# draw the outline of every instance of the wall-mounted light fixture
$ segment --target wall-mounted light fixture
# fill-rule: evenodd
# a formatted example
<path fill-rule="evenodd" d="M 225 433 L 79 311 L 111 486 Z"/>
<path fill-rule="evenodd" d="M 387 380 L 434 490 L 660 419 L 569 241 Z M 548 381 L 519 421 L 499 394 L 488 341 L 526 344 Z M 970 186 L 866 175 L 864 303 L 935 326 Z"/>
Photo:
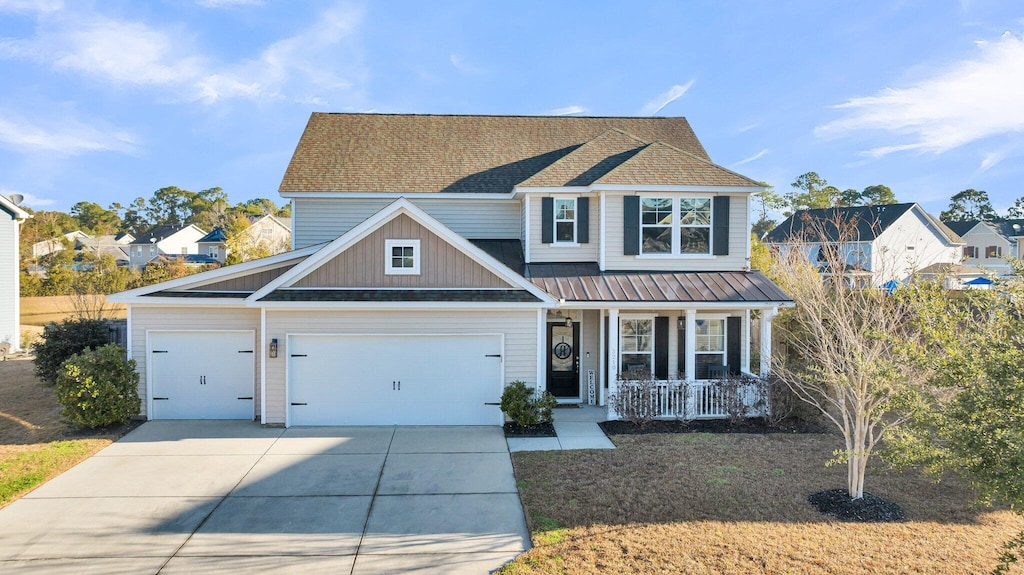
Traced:
<path fill-rule="evenodd" d="M 568 327 L 572 327 L 573 323 L 573 320 L 571 316 L 569 317 L 567 317 L 565 321 L 565 326 Z"/>
<path fill-rule="evenodd" d="M 278 340 L 274 337 L 269 344 L 269 358 L 277 358 L 278 354 Z"/>
<path fill-rule="evenodd" d="M 685 318 L 680 316 L 677 320 L 677 328 L 681 330 L 685 328 Z"/>

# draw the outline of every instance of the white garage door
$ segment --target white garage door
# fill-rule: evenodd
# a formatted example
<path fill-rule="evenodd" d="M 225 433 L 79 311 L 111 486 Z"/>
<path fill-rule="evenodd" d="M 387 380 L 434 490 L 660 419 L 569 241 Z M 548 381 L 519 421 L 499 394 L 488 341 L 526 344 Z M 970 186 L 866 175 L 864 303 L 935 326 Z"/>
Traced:
<path fill-rule="evenodd" d="M 149 356 L 151 368 L 152 419 L 254 419 L 254 336 L 253 332 L 218 331 L 214 332 L 149 332 Z"/>
<path fill-rule="evenodd" d="M 449 335 L 413 336 L 295 335 L 288 338 L 290 425 L 500 425 L 503 419 L 499 407 L 493 404 L 499 402 L 502 385 L 502 339 L 500 335 Z"/>

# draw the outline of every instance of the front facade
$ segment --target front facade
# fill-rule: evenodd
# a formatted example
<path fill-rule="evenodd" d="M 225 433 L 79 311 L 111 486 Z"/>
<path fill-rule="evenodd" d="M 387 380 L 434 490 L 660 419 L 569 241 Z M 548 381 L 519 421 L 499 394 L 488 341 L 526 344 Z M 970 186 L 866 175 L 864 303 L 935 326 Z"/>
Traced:
<path fill-rule="evenodd" d="M 293 204 L 293 251 L 110 297 L 129 304 L 130 352 L 140 365 L 149 418 L 246 416 L 270 424 L 501 424 L 502 415 L 496 404 L 506 383 L 517 380 L 554 394 L 561 402 L 607 404 L 622 380 L 648 372 L 665 388 L 684 380 L 699 389 L 728 374 L 768 374 L 772 316 L 792 301 L 760 272 L 750 270 L 749 195 L 764 190 L 758 183 L 713 164 L 683 118 L 577 118 L 313 114 L 279 189 Z M 760 317 L 760 362 L 751 366 L 752 317 Z M 696 416 L 718 416 L 708 402 Z"/>
<path fill-rule="evenodd" d="M 1020 259 L 1022 255 L 1021 249 L 1024 243 L 1019 240 L 1024 239 L 1024 220 L 1008 220 L 1001 222 L 967 221 L 945 222 L 949 227 L 957 232 L 963 239 L 965 243 L 962 249 L 962 260 L 964 265 L 978 267 L 987 271 L 989 275 L 1007 275 L 1015 272 L 1009 261 L 1012 258 Z"/>
<path fill-rule="evenodd" d="M 153 228 L 134 240 L 128 247 L 130 265 L 132 269 L 140 270 L 144 268 L 146 264 L 162 256 L 175 258 L 183 256 L 193 256 L 200 255 L 198 241 L 207 234 L 195 225 L 189 225 L 162 225 Z"/>
<path fill-rule="evenodd" d="M 0 345 L 12 351 L 20 350 L 20 311 L 19 248 L 20 224 L 31 215 L 17 205 L 9 198 L 0 194 Z"/>

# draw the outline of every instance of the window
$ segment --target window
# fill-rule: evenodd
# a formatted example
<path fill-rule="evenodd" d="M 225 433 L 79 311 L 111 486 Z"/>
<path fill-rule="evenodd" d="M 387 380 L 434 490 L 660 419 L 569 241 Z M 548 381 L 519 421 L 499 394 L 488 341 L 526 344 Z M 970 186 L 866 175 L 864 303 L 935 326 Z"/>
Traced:
<path fill-rule="evenodd" d="M 979 251 L 977 246 L 963 246 L 963 257 L 966 258 L 974 258 L 974 259 L 978 258 L 978 253 Z"/>
<path fill-rule="evenodd" d="M 696 320 L 695 339 L 695 347 L 696 355 L 695 359 L 696 379 L 709 379 L 709 367 L 713 365 L 725 365 L 726 340 L 724 319 L 698 319 Z"/>
<path fill-rule="evenodd" d="M 188 255 L 188 247 L 182 247 L 181 250 L 181 255 Z"/>
<path fill-rule="evenodd" d="M 907 245 L 906 248 L 907 251 L 915 251 L 916 247 L 915 245 Z"/>
<path fill-rule="evenodd" d="M 711 254 L 712 198 L 697 198 L 683 197 L 681 198 L 640 198 L 641 236 L 641 254 Z"/>
<path fill-rule="evenodd" d="M 420 239 L 387 239 L 385 243 L 385 257 L 386 261 L 385 270 L 385 275 L 418 275 L 420 271 Z"/>
<path fill-rule="evenodd" d="M 555 242 L 566 243 L 576 243 L 576 199 L 554 199 L 554 220 Z"/>
<path fill-rule="evenodd" d="M 985 252 L 985 258 L 997 258 L 1002 257 L 1002 248 L 999 246 L 987 246 Z"/>
<path fill-rule="evenodd" d="M 150 248 L 150 254 L 151 256 L 156 254 L 156 247 L 155 245 L 151 245 Z"/>
<path fill-rule="evenodd" d="M 219 251 L 218 246 L 209 246 L 208 250 L 208 254 L 210 258 L 215 258 L 215 259 L 219 257 Z"/>
<path fill-rule="evenodd" d="M 266 239 L 271 239 L 273 236 L 273 229 L 270 227 L 262 227 L 260 230 L 260 234 L 261 238 Z"/>
<path fill-rule="evenodd" d="M 627 373 L 642 370 L 647 370 L 653 373 L 653 319 L 620 319 L 620 372 Z"/>

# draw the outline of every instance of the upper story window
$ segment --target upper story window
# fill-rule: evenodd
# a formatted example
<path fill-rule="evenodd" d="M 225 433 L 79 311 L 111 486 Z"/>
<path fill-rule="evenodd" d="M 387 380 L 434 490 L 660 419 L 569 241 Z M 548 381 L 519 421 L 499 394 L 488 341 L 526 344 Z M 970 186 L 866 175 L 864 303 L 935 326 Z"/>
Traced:
<path fill-rule="evenodd" d="M 273 236 L 273 229 L 269 227 L 262 227 L 260 230 L 260 236 L 265 239 L 271 239 Z"/>
<path fill-rule="evenodd" d="M 963 246 L 963 257 L 966 258 L 974 258 L 974 259 L 978 258 L 979 251 L 977 246 Z"/>
<path fill-rule="evenodd" d="M 562 243 L 576 243 L 576 199 L 554 199 L 554 220 L 555 242 Z"/>
<path fill-rule="evenodd" d="M 641 235 L 641 254 L 711 254 L 712 202 L 710 198 L 678 198 L 640 197 Z"/>
<path fill-rule="evenodd" d="M 1002 257 L 1002 250 L 1001 246 L 988 246 L 985 250 L 985 258 L 997 258 Z"/>
<path fill-rule="evenodd" d="M 188 248 L 189 247 L 185 246 L 181 248 L 181 255 L 188 255 Z"/>
<path fill-rule="evenodd" d="M 418 275 L 420 271 L 420 239 L 386 239 L 385 244 L 385 275 Z"/>

